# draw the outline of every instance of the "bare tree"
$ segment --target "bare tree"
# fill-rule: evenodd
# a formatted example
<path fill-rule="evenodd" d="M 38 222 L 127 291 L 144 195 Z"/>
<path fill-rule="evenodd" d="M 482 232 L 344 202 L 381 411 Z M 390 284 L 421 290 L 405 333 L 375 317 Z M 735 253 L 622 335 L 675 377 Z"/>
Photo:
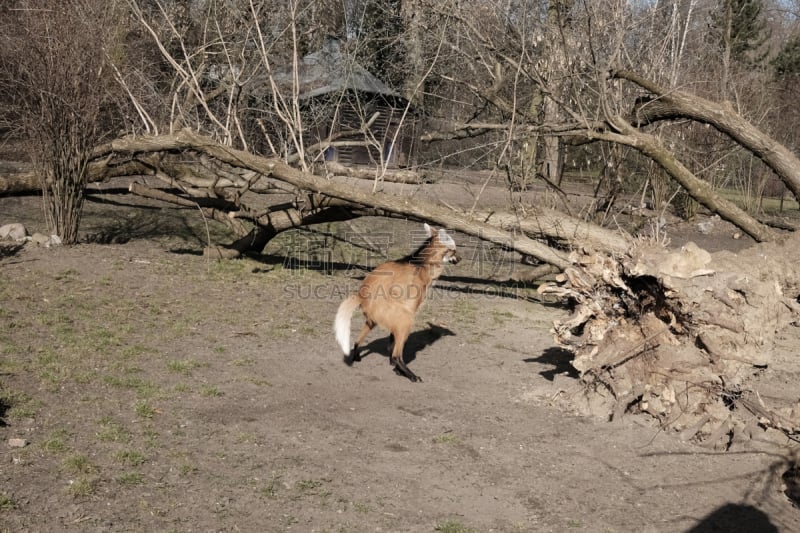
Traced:
<path fill-rule="evenodd" d="M 116 112 L 110 90 L 115 84 L 108 60 L 109 55 L 121 50 L 115 47 L 114 34 L 117 27 L 118 3 L 99 0 L 70 0 L 64 1 L 20 0 L 3 6 L 0 52 L 0 69 L 4 74 L 2 80 L 3 90 L 12 100 L 13 110 L 5 110 L 12 123 L 27 140 L 28 153 L 38 169 L 42 182 L 45 217 L 50 228 L 65 244 L 76 243 L 83 205 L 83 190 L 87 180 L 87 168 L 93 147 L 108 136 L 111 127 L 110 116 Z"/>
<path fill-rule="evenodd" d="M 558 168 L 562 146 L 588 161 L 587 168 L 598 167 L 613 191 L 619 188 L 618 165 L 630 165 L 613 146 L 627 146 L 652 162 L 702 204 L 736 224 L 760 241 L 775 237 L 772 231 L 720 196 L 704 181 L 705 167 L 693 171 L 694 160 L 681 160 L 684 131 L 671 125 L 678 118 L 711 124 L 773 167 L 795 192 L 797 188 L 792 155 L 780 149 L 738 113 L 674 87 L 688 75 L 684 66 L 690 47 L 698 45 L 695 0 L 639 6 L 614 0 L 594 4 L 558 2 L 545 11 L 532 2 L 513 2 L 498 10 L 490 3 L 478 0 L 461 5 L 420 4 L 413 10 L 415 35 L 427 35 L 425 42 L 416 44 L 412 67 L 418 71 L 422 56 L 428 63 L 416 87 L 437 88 L 424 98 L 429 115 L 448 109 L 438 131 L 429 131 L 424 138 L 430 141 L 482 139 L 483 146 L 493 146 L 494 169 L 505 169 L 511 183 L 519 183 L 515 175 L 551 161 Z M 332 132 L 311 139 L 318 115 L 339 113 L 346 98 L 343 91 L 321 106 L 305 98 L 302 75 L 304 52 L 323 42 L 319 32 L 331 32 L 334 19 L 349 27 L 360 6 L 353 1 L 338 18 L 333 4 L 294 1 L 280 8 L 267 2 L 177 3 L 157 1 L 129 3 L 135 17 L 160 52 L 167 70 L 169 113 L 148 107 L 130 86 L 126 88 L 146 131 L 174 131 L 187 125 L 206 132 L 224 144 L 280 158 L 306 172 L 345 173 L 335 166 L 315 165 L 331 147 L 353 143 Z M 387 175 L 381 141 L 370 134 L 373 115 L 361 108 L 349 133 L 363 133 L 360 143 L 375 148 L 378 177 Z M 240 202 L 244 190 L 229 194 L 217 186 L 210 193 Z M 448 40 L 433 30 L 449 19 Z M 678 102 L 680 109 L 659 116 L 657 111 Z M 623 68 L 643 64 L 646 75 Z M 546 181 L 557 188 L 557 172 Z M 185 189 L 189 197 L 199 191 L 195 186 Z M 355 42 L 356 57 L 366 46 Z M 154 117 L 170 116 L 166 125 Z"/>
<path fill-rule="evenodd" d="M 397 67 L 418 69 L 422 57 L 429 63 L 416 87 L 437 88 L 424 99 L 428 114 L 448 110 L 438 128 L 424 136 L 432 142 L 443 139 L 476 140 L 493 149 L 493 168 L 505 170 L 512 184 L 520 182 L 515 175 L 544 164 L 564 147 L 586 156 L 587 168 L 599 167 L 613 195 L 620 185 L 619 175 L 633 158 L 615 147 L 624 146 L 641 154 L 704 206 L 736 224 L 759 241 L 773 239 L 774 232 L 719 195 L 705 178 L 707 163 L 698 174 L 691 168 L 697 161 L 681 159 L 684 132 L 671 124 L 683 119 L 710 124 L 772 166 L 793 191 L 797 189 L 792 157 L 736 112 L 674 87 L 687 76 L 687 50 L 698 44 L 695 0 L 639 6 L 613 0 L 594 4 L 559 2 L 542 11 L 532 2 L 513 2 L 498 10 L 490 3 L 477 0 L 463 5 L 420 4 L 413 10 L 415 35 L 427 34 L 426 41 L 415 45 L 413 64 Z M 167 125 L 151 117 L 168 116 L 161 110 L 147 108 L 130 87 L 126 87 L 147 131 L 174 130 L 189 124 L 225 144 L 279 158 L 305 172 L 360 174 L 342 167 L 315 164 L 329 148 L 354 142 L 377 148 L 375 176 L 387 176 L 381 141 L 370 134 L 372 116 L 356 102 L 357 115 L 349 133 L 363 133 L 361 141 L 345 140 L 334 132 L 311 139 L 309 132 L 317 130 L 317 116 L 340 113 L 346 98 L 344 91 L 320 106 L 304 98 L 303 53 L 324 42 L 319 32 L 332 32 L 331 21 L 353 19 L 361 9 L 355 1 L 337 18 L 333 4 L 293 1 L 280 9 L 266 2 L 172 3 L 157 1 L 130 4 L 136 18 L 159 50 L 171 79 L 165 101 L 171 102 Z M 204 190 L 188 179 L 185 195 L 220 196 L 238 208 L 252 189 L 248 181 L 243 189 L 225 188 L 209 169 L 197 172 L 214 186 Z M 529 206 L 518 206 L 512 194 L 510 206 L 521 219 Z M 620 67 L 644 64 L 647 77 Z M 433 30 L 449 19 L 447 40 Z M 369 44 L 355 41 L 356 57 Z M 165 166 L 156 167 L 155 175 L 164 175 Z M 163 176 L 173 186 L 175 176 Z M 253 150 L 259 141 L 264 150 Z"/>

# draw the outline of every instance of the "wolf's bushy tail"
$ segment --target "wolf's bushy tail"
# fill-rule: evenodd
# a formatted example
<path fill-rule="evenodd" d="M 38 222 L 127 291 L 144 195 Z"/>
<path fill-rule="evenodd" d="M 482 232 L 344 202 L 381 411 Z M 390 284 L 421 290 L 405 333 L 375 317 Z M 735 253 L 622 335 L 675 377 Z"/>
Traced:
<path fill-rule="evenodd" d="M 335 336 L 344 354 L 347 355 L 350 353 L 350 326 L 353 313 L 360 304 L 360 299 L 356 293 L 343 301 L 340 305 L 336 314 L 334 325 Z"/>

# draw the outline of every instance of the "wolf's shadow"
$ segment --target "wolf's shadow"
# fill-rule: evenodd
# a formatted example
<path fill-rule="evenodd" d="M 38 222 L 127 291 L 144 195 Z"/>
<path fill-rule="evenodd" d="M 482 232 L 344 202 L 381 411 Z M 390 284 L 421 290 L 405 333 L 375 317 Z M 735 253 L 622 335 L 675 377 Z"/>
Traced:
<path fill-rule="evenodd" d="M 428 327 L 421 330 L 413 331 L 409 336 L 405 344 L 403 352 L 403 358 L 405 363 L 411 363 L 416 357 L 417 353 L 436 342 L 441 338 L 445 336 L 455 336 L 454 332 L 448 328 L 428 322 Z M 392 336 L 390 335 L 385 337 L 379 338 L 359 347 L 359 360 L 363 360 L 369 354 L 376 353 L 388 358 L 391 356 L 391 350 L 393 342 Z M 354 364 L 352 352 L 343 359 L 349 365 Z"/>

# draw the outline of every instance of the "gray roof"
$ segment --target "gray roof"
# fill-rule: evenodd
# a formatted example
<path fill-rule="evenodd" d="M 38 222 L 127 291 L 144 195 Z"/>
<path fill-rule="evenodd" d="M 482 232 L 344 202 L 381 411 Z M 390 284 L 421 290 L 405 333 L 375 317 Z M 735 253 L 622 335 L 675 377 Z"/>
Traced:
<path fill-rule="evenodd" d="M 307 99 L 325 94 L 347 90 L 352 90 L 391 96 L 400 96 L 399 94 L 356 62 L 353 58 L 342 53 L 339 41 L 335 39 L 328 39 L 321 50 L 310 54 L 302 58 L 298 65 L 298 76 L 300 87 L 300 98 Z M 290 87 L 294 78 L 293 72 L 290 68 L 276 71 L 272 77 L 281 89 Z"/>

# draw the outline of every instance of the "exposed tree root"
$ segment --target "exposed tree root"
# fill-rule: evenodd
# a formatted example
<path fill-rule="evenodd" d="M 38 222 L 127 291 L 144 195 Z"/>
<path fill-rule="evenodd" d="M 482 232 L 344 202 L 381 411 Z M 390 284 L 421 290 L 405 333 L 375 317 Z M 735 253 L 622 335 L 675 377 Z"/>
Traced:
<path fill-rule="evenodd" d="M 734 438 L 749 438 L 755 415 L 757 424 L 781 429 L 791 435 L 800 425 L 800 418 L 793 412 L 760 416 L 753 414 L 753 405 L 761 405 L 748 385 L 752 375 L 771 363 L 773 336 L 799 318 L 797 264 L 800 259 L 800 238 L 793 236 L 784 244 L 759 244 L 737 255 L 729 252 L 709 253 L 690 242 L 677 252 L 641 242 L 625 255 L 613 256 L 585 249 L 570 255 L 571 265 L 553 283 L 540 286 L 540 292 L 568 300 L 574 307 L 571 316 L 554 324 L 555 341 L 574 354 L 573 366 L 579 371 L 583 389 L 578 402 L 584 412 L 610 419 L 631 412 L 648 413 L 664 426 L 679 432 L 681 438 L 705 442 L 710 446 L 727 447 Z"/>

